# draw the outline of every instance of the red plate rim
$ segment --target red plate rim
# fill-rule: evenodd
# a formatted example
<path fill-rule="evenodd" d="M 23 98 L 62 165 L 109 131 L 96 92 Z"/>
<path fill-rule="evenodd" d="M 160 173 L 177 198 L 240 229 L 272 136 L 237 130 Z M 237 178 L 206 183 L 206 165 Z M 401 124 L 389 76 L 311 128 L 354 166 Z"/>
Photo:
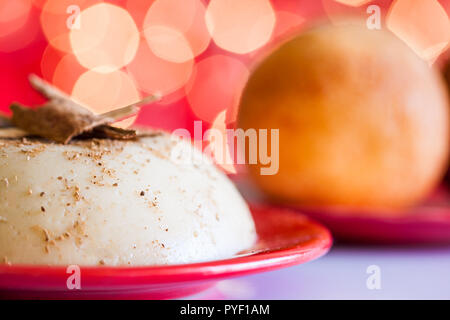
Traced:
<path fill-rule="evenodd" d="M 416 206 L 395 212 L 390 212 L 389 210 L 377 211 L 378 215 L 370 214 L 360 210 L 341 207 L 309 207 L 305 206 L 291 209 L 304 213 L 328 227 L 332 232 L 335 237 L 339 240 L 362 243 L 380 244 L 417 245 L 446 245 L 450 244 L 450 191 L 445 187 L 441 187 L 436 190 L 422 203 Z"/>
<path fill-rule="evenodd" d="M 253 273 L 267 271 L 302 263 L 315 259 L 327 253 L 332 245 L 331 233 L 326 228 L 301 214 L 292 210 L 262 206 L 251 206 L 252 212 L 270 212 L 272 215 L 274 211 L 288 215 L 294 219 L 299 219 L 318 236 L 310 240 L 288 247 L 239 255 L 228 259 L 196 263 L 165 266 L 138 266 L 134 267 L 80 266 L 83 279 L 84 288 L 91 289 L 103 288 L 107 286 L 111 289 L 120 289 L 125 283 L 127 288 L 156 284 L 173 284 L 183 282 L 189 282 L 201 280 L 215 280 Z M 42 283 L 42 277 L 45 277 L 45 288 L 60 288 L 70 274 L 66 273 L 67 266 L 60 266 L 0 265 L 0 289 L 7 289 L 21 290 L 39 287 Z M 255 221 L 258 225 L 257 217 Z"/>

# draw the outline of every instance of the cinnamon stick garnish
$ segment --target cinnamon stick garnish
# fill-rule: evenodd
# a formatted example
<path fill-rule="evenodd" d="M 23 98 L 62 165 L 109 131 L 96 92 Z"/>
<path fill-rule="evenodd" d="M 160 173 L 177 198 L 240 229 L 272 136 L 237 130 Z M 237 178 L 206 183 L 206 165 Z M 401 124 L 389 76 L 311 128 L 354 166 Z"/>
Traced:
<path fill-rule="evenodd" d="M 87 109 L 74 101 L 66 94 L 60 90 L 44 80 L 33 74 L 29 76 L 30 85 L 39 92 L 45 97 L 51 100 L 55 99 L 65 101 L 70 101 L 75 105 L 84 109 Z M 137 102 L 124 107 L 113 110 L 99 115 L 99 117 L 108 118 L 112 119 L 115 122 L 137 114 L 140 106 L 145 105 L 149 103 L 157 101 L 162 98 L 158 95 L 150 95 L 141 100 Z"/>
<path fill-rule="evenodd" d="M 6 128 L 11 127 L 13 126 L 10 120 L 7 116 L 2 113 L 0 113 L 0 128 Z"/>
<path fill-rule="evenodd" d="M 162 98 L 158 95 L 150 95 L 152 96 L 148 96 L 141 100 L 137 102 L 124 107 L 120 108 L 101 114 L 100 116 L 112 119 L 115 121 L 119 121 L 135 115 L 138 113 L 140 107 L 147 104 L 160 100 Z"/>
<path fill-rule="evenodd" d="M 98 138 L 102 139 L 105 138 L 119 140 L 131 140 L 136 138 L 137 134 L 135 130 L 129 129 L 125 129 L 111 126 L 107 125 L 102 125 L 97 127 L 96 127 L 91 131 L 79 136 L 81 138 Z"/>
<path fill-rule="evenodd" d="M 135 130 L 128 130 L 117 128 L 110 126 L 111 123 L 118 121 L 137 114 L 139 110 L 139 106 L 159 100 L 159 96 L 154 95 L 147 97 L 142 100 L 128 106 L 97 115 L 87 108 L 71 99 L 68 95 L 44 80 L 34 75 L 30 75 L 29 79 L 31 86 L 49 100 L 48 102 L 36 109 L 31 109 L 14 102 L 10 107 L 13 113 L 12 119 L 5 119 L 5 124 L 10 123 L 28 134 L 40 136 L 57 142 L 66 144 L 73 138 L 79 136 L 96 138 L 106 138 L 127 140 L 136 138 L 136 134 Z"/>
<path fill-rule="evenodd" d="M 98 117 L 88 110 L 80 108 L 67 101 L 53 99 L 37 109 L 31 109 L 16 103 L 10 106 L 13 113 L 12 122 L 15 126 L 31 134 L 46 138 L 61 143 L 66 144 L 74 137 L 92 129 L 98 126 L 110 123 L 112 119 Z"/>
<path fill-rule="evenodd" d="M 43 79 L 32 73 L 29 77 L 29 81 L 32 87 L 42 95 L 46 98 L 50 100 L 56 99 L 65 100 L 70 100 L 72 101 L 70 97 L 62 91 L 56 87 L 55 87 Z"/>

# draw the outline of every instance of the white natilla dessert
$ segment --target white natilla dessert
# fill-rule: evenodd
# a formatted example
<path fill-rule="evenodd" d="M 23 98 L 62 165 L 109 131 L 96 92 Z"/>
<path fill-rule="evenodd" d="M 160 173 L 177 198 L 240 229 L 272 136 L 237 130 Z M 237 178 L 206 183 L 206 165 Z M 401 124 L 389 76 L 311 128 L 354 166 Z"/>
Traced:
<path fill-rule="evenodd" d="M 252 246 L 256 239 L 255 226 L 246 204 L 232 183 L 207 160 L 200 162 L 202 155 L 186 142 L 174 141 L 168 134 L 152 133 L 132 141 L 104 140 L 75 140 L 66 145 L 51 142 L 41 139 L 0 139 L 0 259 L 10 264 L 89 265 L 153 265 L 187 263 L 226 258 Z M 196 161 L 179 161 L 188 157 L 192 151 Z"/>

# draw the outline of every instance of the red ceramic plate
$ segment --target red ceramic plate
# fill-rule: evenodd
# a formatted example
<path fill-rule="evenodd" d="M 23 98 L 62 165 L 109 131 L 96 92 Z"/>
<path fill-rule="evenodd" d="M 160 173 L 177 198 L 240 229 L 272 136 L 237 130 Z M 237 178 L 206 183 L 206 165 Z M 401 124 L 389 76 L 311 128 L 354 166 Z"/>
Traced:
<path fill-rule="evenodd" d="M 349 210 L 348 208 L 317 208 L 305 207 L 297 210 L 300 211 L 322 223 L 330 229 L 336 239 L 355 242 L 360 242 L 382 244 L 450 244 L 450 193 L 448 189 L 440 188 L 422 204 L 399 213 L 377 212 L 376 215 L 367 215 L 367 213 Z"/>
<path fill-rule="evenodd" d="M 265 207 L 252 207 L 252 211 L 255 221 L 259 238 L 258 242 L 251 250 L 242 253 L 230 259 L 201 263 L 167 266 L 137 267 L 81 267 L 81 290 L 68 290 L 66 283 L 68 278 L 71 274 L 66 273 L 66 267 L 0 265 L 0 298 L 22 298 L 117 299 L 131 298 L 136 299 L 163 299 L 180 297 L 196 293 L 213 285 L 215 281 L 231 277 L 272 270 L 306 262 L 324 255 L 330 248 L 332 241 L 331 236 L 327 229 L 312 221 L 308 218 L 291 210 Z"/>
<path fill-rule="evenodd" d="M 419 205 L 400 212 L 373 212 L 369 214 L 365 212 L 360 212 L 343 207 L 307 207 L 293 208 L 292 210 L 305 214 L 329 228 L 335 239 L 355 243 L 386 244 L 410 244 L 429 245 L 441 244 L 446 245 L 450 244 L 450 188 L 443 186 L 437 189 L 426 201 Z M 231 177 L 248 201 L 255 203 L 263 203 L 269 205 L 262 194 L 258 192 L 256 187 L 250 184 L 243 174 Z"/>

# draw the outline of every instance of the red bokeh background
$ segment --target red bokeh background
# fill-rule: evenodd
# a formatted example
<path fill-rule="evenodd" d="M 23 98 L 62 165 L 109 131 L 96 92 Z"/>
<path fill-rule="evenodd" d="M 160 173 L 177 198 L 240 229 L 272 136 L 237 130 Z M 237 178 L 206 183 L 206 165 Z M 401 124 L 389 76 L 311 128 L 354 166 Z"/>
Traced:
<path fill-rule="evenodd" d="M 212 40 L 205 44 L 200 41 L 197 34 L 187 32 L 184 36 L 193 38 L 197 45 L 191 50 L 201 52 L 185 62 L 194 71 L 185 73 L 186 80 L 178 89 L 165 91 L 163 101 L 143 107 L 135 123 L 171 130 L 182 127 L 192 131 L 194 120 L 203 120 L 206 129 L 222 111 L 226 112 L 225 123 L 231 126 L 235 119 L 239 93 L 254 64 L 268 51 L 293 34 L 318 20 L 327 20 L 337 24 L 341 15 L 355 15 L 364 19 L 368 18 L 367 7 L 374 4 L 380 6 L 382 27 L 390 29 L 415 49 L 424 50 L 431 65 L 439 56 L 443 57 L 448 46 L 449 30 L 441 30 L 449 27 L 450 0 L 377 0 L 373 1 L 353 0 L 271 0 L 270 4 L 276 19 L 268 40 L 244 52 L 236 52 L 243 48 L 238 35 L 249 33 L 251 41 L 263 35 L 257 33 L 266 26 L 261 22 L 251 30 L 238 30 L 231 39 L 212 35 Z M 16 0 L 30 5 L 29 13 L 23 22 L 13 16 L 16 10 L 23 10 L 9 6 L 14 0 L 0 0 L 0 110 L 8 114 L 10 102 L 17 101 L 32 106 L 42 103 L 43 99 L 28 86 L 27 77 L 31 72 L 37 74 L 71 94 L 77 80 L 87 69 L 79 64 L 76 57 L 55 47 L 44 33 L 43 24 L 52 33 L 51 14 L 42 12 L 48 0 Z M 139 60 L 139 51 L 128 65 L 120 68 L 125 74 L 131 74 L 139 89 L 160 85 L 166 74 L 178 72 L 171 69 L 172 64 L 151 65 L 148 55 Z M 145 32 L 147 11 L 159 0 L 126 0 L 82 1 L 78 0 L 73 3 L 85 3 L 80 7 L 84 9 L 92 3 L 109 3 L 126 10 L 133 19 L 141 34 Z M 245 17 L 231 8 L 220 16 L 221 23 L 239 25 Z M 205 32 L 205 16 L 197 14 L 193 23 Z M 99 97 L 112 94 L 100 88 L 89 88 Z M 422 7 L 405 9 L 405 1 L 421 3 Z M 389 22 L 387 17 L 396 5 L 398 9 Z M 199 0 L 206 9 L 211 1 Z M 448 16 L 442 21 L 434 16 L 443 14 Z M 167 52 L 174 54 L 180 53 L 170 47 Z M 139 90 L 141 97 L 149 93 Z M 185 15 L 182 11 L 176 21 Z M 232 44 L 222 44 L 222 40 L 227 41 Z M 230 46 L 239 46 L 235 50 Z M 70 15 L 64 11 L 60 14 Z"/>

